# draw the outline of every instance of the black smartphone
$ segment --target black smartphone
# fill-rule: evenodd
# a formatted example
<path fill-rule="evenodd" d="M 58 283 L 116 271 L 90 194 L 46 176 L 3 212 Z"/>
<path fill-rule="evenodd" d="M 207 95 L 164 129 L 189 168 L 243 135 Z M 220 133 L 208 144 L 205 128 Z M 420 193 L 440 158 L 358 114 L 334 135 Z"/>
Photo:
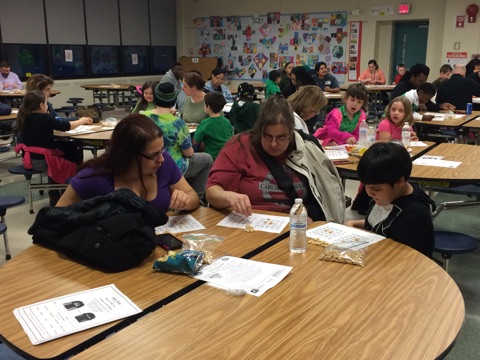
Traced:
<path fill-rule="evenodd" d="M 157 237 L 159 241 L 159 246 L 168 251 L 169 250 L 174 250 L 181 249 L 183 244 L 183 242 L 170 233 L 167 233 L 163 234 L 157 235 Z"/>

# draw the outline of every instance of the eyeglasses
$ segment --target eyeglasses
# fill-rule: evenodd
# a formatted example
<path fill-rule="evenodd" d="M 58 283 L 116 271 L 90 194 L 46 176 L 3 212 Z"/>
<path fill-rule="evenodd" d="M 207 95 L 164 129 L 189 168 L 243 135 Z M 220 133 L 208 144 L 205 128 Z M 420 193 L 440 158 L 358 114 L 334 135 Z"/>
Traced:
<path fill-rule="evenodd" d="M 163 156 L 166 150 L 165 148 L 160 151 L 152 154 L 150 155 L 141 154 L 141 156 L 147 159 L 152 161 L 156 161 L 161 155 Z"/>
<path fill-rule="evenodd" d="M 261 138 L 266 141 L 270 143 L 273 141 L 274 141 L 277 143 L 284 143 L 289 141 L 290 140 L 290 136 L 280 135 L 282 136 L 274 136 L 262 134 Z"/>

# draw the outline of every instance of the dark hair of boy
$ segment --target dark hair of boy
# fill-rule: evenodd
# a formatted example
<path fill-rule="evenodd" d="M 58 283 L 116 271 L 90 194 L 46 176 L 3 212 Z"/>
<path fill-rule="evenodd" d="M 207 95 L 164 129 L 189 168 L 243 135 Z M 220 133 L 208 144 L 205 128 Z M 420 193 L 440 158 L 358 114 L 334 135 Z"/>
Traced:
<path fill-rule="evenodd" d="M 452 66 L 448 64 L 443 64 L 445 65 L 442 65 L 439 72 L 441 73 L 445 73 L 452 72 L 453 70 Z"/>
<path fill-rule="evenodd" d="M 403 68 L 401 67 L 405 68 L 406 67 L 404 63 L 401 63 L 397 65 L 397 68 Z"/>
<path fill-rule="evenodd" d="M 423 91 L 423 93 L 431 95 L 433 97 L 436 93 L 435 87 L 430 83 L 428 82 L 426 82 L 422 84 L 417 88 L 417 94 L 419 91 Z"/>
<path fill-rule="evenodd" d="M 379 184 L 389 184 L 393 187 L 396 182 L 403 177 L 406 182 L 409 178 L 412 170 L 412 161 L 409 153 L 403 145 L 392 142 L 383 142 L 373 144 L 362 156 L 358 164 L 357 171 L 359 179 L 364 185 Z"/>
<path fill-rule="evenodd" d="M 218 92 L 209 92 L 204 96 L 205 105 L 210 107 L 211 110 L 216 114 L 221 112 L 224 107 L 226 103 L 225 97 L 222 94 Z"/>
<path fill-rule="evenodd" d="M 315 71 L 317 74 L 319 70 L 322 65 L 326 66 L 327 68 L 327 64 L 325 62 L 321 61 L 321 62 L 316 63 L 315 67 Z"/>
<path fill-rule="evenodd" d="M 268 76 L 270 80 L 275 82 L 277 79 L 281 77 L 281 72 L 278 70 L 273 70 L 271 71 L 270 71 Z"/>

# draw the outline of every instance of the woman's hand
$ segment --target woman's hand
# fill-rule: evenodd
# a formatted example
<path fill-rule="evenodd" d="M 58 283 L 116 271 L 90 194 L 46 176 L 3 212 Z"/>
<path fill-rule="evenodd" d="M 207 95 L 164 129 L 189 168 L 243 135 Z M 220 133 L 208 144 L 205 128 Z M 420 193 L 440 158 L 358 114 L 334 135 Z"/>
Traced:
<path fill-rule="evenodd" d="M 242 215 L 247 216 L 251 216 L 252 214 L 252 209 L 250 201 L 248 196 L 246 195 L 228 191 L 226 195 L 228 196 L 226 198 L 228 202 L 231 209 L 235 212 Z"/>
<path fill-rule="evenodd" d="M 181 190 L 175 189 L 171 194 L 171 200 L 169 205 L 169 209 L 173 211 L 180 211 L 185 210 L 189 199 L 189 195 L 185 192 Z"/>

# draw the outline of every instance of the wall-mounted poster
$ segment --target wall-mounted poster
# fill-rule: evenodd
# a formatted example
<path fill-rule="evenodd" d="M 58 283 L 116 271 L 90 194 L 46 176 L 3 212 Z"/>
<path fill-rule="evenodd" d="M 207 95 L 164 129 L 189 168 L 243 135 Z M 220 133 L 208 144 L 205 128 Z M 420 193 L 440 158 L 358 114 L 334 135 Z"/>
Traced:
<path fill-rule="evenodd" d="M 362 26 L 362 22 L 358 21 L 352 21 L 350 24 L 349 45 L 348 52 L 348 81 L 357 81 L 360 74 L 360 68 L 361 40 Z"/>
<path fill-rule="evenodd" d="M 276 12 L 271 12 L 265 15 L 245 16 L 214 16 L 207 18 L 198 18 L 193 21 L 196 29 L 196 47 L 193 52 L 195 56 L 222 57 L 224 67 L 228 72 L 230 78 L 236 80 L 267 79 L 269 71 L 282 67 L 287 62 L 292 61 L 296 65 L 305 65 L 312 69 L 318 61 L 324 61 L 330 67 L 330 71 L 341 83 L 345 82 L 346 75 L 350 68 L 352 38 L 348 32 L 346 12 L 283 14 Z"/>

